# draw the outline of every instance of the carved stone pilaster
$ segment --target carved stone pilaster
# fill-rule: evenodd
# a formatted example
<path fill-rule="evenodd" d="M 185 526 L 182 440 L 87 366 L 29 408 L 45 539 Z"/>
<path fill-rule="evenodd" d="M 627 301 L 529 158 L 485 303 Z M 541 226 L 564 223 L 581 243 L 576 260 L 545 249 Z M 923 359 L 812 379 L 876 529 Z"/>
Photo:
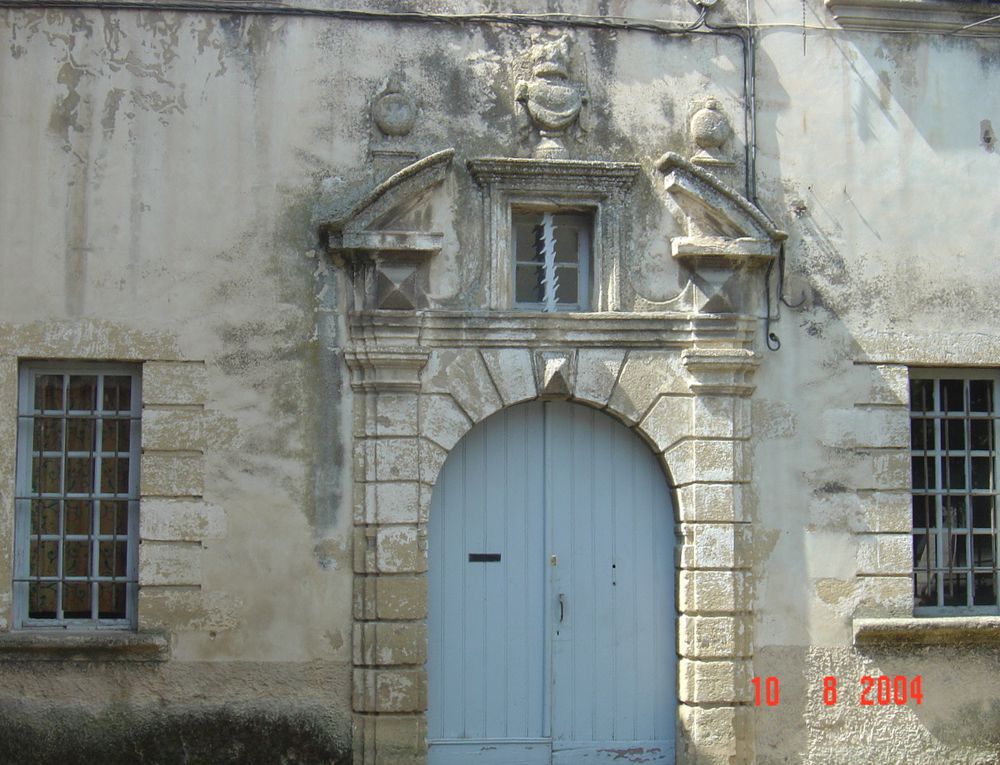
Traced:
<path fill-rule="evenodd" d="M 760 362 L 757 356 L 752 350 L 739 348 L 719 349 L 706 349 L 692 348 L 682 352 L 682 362 L 694 380 L 689 387 L 694 395 L 718 395 L 744 397 L 750 396 L 756 387 L 750 382 Z"/>
<path fill-rule="evenodd" d="M 363 345 L 344 350 L 344 357 L 351 374 L 351 388 L 357 392 L 394 391 L 420 391 L 420 373 L 427 361 L 429 353 L 424 350 L 413 348 L 397 348 L 385 347 L 369 348 Z"/>

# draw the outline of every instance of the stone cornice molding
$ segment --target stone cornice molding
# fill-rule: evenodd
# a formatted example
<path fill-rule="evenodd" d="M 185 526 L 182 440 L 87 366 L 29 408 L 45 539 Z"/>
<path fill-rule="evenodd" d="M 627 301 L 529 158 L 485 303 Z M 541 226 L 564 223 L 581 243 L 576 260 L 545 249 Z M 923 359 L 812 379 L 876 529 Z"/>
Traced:
<path fill-rule="evenodd" d="M 364 339 L 367 348 L 391 348 L 480 347 L 484 348 L 621 347 L 652 349 L 690 349 L 700 344 L 725 348 L 724 354 L 750 354 L 757 322 L 753 317 L 734 315 L 639 313 L 612 312 L 569 314 L 514 311 L 500 312 L 476 312 L 434 311 L 407 313 L 391 311 L 358 311 L 349 316 L 351 336 Z"/>
<path fill-rule="evenodd" d="M 946 34 L 960 32 L 964 36 L 1000 36 L 1000 20 L 997 6 L 986 2 L 953 2 L 949 0 L 826 0 L 826 5 L 838 23 L 845 29 L 880 31 L 920 31 Z"/>
<path fill-rule="evenodd" d="M 488 157 L 469 160 L 467 166 L 475 182 L 481 186 L 497 185 L 534 191 L 541 191 L 554 187 L 561 191 L 578 187 L 585 189 L 592 194 L 595 190 L 609 193 L 613 190 L 626 190 L 632 186 L 641 168 L 637 163 L 574 160 Z"/>

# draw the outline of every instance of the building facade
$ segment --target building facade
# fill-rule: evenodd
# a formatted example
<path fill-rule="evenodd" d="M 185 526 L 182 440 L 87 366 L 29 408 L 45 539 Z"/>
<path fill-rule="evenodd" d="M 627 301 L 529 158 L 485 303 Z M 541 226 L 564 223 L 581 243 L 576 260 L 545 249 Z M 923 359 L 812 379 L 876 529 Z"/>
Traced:
<path fill-rule="evenodd" d="M 1000 274 L 992 258 L 1000 94 L 988 85 L 1000 66 L 995 5 L 934 0 L 805 0 L 801 3 L 582 2 L 134 3 L 1 1 L 0 188 L 0 762 L 523 763 L 994 763 L 1000 760 L 1000 586 L 997 567 L 996 446 L 999 342 L 992 302 Z"/>

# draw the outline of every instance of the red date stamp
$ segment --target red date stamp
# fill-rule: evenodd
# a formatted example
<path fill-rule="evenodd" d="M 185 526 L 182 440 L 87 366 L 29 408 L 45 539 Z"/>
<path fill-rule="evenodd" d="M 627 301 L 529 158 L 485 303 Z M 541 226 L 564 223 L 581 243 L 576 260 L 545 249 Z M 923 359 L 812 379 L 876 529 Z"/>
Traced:
<path fill-rule="evenodd" d="M 922 676 L 886 675 L 872 676 L 864 675 L 859 680 L 859 686 L 853 689 L 853 693 L 848 692 L 851 700 L 855 700 L 861 706 L 903 706 L 911 702 L 920 705 L 923 701 Z M 778 706 L 781 702 L 780 680 L 775 676 L 752 677 L 755 706 Z M 824 705 L 833 706 L 839 703 L 841 693 L 837 676 L 826 676 L 822 678 L 821 692 Z"/>

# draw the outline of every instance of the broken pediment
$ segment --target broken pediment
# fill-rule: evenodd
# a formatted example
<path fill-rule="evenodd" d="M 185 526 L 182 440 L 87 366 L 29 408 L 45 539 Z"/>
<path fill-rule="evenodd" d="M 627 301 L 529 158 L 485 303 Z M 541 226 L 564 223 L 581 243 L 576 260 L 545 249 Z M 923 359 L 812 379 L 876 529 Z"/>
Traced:
<path fill-rule="evenodd" d="M 690 269 L 690 281 L 679 298 L 686 309 L 707 313 L 756 313 L 760 266 L 768 265 L 780 256 L 781 244 L 788 236 L 751 202 L 707 170 L 669 151 L 656 162 L 656 168 L 665 175 L 665 188 L 682 213 L 684 235 L 671 238 L 671 255 Z"/>
<path fill-rule="evenodd" d="M 717 256 L 737 261 L 770 260 L 776 257 L 779 245 L 788 235 L 779 229 L 752 203 L 708 171 L 672 152 L 668 152 L 657 161 L 656 168 L 665 175 L 665 188 L 683 212 L 686 235 L 672 239 L 672 255 L 680 259 Z"/>
<path fill-rule="evenodd" d="M 328 251 L 351 271 L 355 289 L 355 308 L 391 310 L 416 310 L 427 306 L 428 276 L 428 259 L 443 248 L 444 233 L 430 229 L 433 224 L 432 193 L 446 178 L 454 152 L 452 148 L 428 156 L 402 169 L 377 186 L 357 203 L 348 214 L 320 227 L 326 238 Z"/>

